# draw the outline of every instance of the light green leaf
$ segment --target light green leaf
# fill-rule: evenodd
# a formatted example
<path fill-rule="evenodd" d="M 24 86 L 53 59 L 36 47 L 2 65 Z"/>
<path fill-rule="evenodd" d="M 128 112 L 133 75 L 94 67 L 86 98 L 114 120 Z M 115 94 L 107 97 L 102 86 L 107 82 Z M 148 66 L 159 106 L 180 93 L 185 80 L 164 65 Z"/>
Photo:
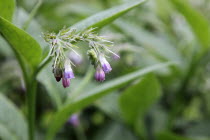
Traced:
<path fill-rule="evenodd" d="M 157 80 L 154 75 L 149 75 L 145 77 L 136 84 L 131 86 L 123 93 L 122 94 L 119 101 L 123 117 L 126 121 L 128 123 L 132 125 L 135 125 L 139 117 L 141 117 L 145 115 L 145 114 L 148 110 L 159 98 L 161 94 L 160 86 Z"/>
<path fill-rule="evenodd" d="M 0 32 L 3 36 L 8 42 L 16 53 L 16 55 L 18 55 L 26 61 L 28 65 L 32 67 L 33 68 L 37 66 L 40 62 L 41 61 L 42 51 L 39 44 L 32 38 L 29 34 L 15 26 L 6 20 L 4 18 L 0 17 Z"/>
<path fill-rule="evenodd" d="M 48 130 L 46 139 L 48 140 L 52 140 L 56 133 L 62 126 L 67 120 L 70 116 L 70 115 L 79 110 L 82 109 L 92 103 L 96 100 L 105 95 L 106 95 L 112 91 L 115 90 L 129 82 L 155 70 L 163 68 L 173 64 L 175 63 L 161 63 L 163 64 L 159 64 L 152 66 L 150 66 L 132 73 L 126 75 L 119 78 L 117 78 L 109 82 L 105 83 L 100 86 L 99 86 L 91 91 L 87 92 L 75 97 L 70 104 L 66 105 L 62 108 L 56 113 L 55 114 L 51 121 L 50 120 L 51 123 Z"/>
<path fill-rule="evenodd" d="M 28 140 L 27 129 L 27 125 L 25 120 L 23 116 L 13 104 L 5 97 L 0 93 L 0 138 L 7 140 L 7 139 L 10 140 Z"/>
<path fill-rule="evenodd" d="M 198 39 L 201 44 L 204 48 L 208 48 L 210 45 L 210 29 L 208 21 L 202 14 L 197 11 L 192 7 L 190 5 L 187 1 L 183 0 L 170 0 L 170 1 L 181 14 L 185 17 L 187 21 L 190 25 L 195 35 Z"/>
<path fill-rule="evenodd" d="M 0 13 L 0 17 L 2 17 L 8 20 L 8 21 L 12 21 L 14 10 L 15 12 L 15 0 L 0 0 L 0 6 L 1 12 Z"/>
<path fill-rule="evenodd" d="M 72 26 L 72 28 L 76 28 L 78 31 L 82 31 L 88 28 L 93 27 L 93 28 L 95 27 L 99 28 L 105 26 L 107 24 L 108 24 L 122 15 L 134 8 L 138 6 L 144 2 L 146 1 L 144 0 L 133 0 L 126 3 L 112 8 L 101 12 L 89 17 L 78 23 Z"/>

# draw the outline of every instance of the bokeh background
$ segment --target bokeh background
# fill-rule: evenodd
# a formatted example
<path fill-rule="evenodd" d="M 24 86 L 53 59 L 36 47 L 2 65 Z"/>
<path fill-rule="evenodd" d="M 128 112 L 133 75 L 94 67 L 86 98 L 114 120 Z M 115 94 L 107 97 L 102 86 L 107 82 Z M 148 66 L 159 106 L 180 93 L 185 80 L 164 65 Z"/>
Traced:
<path fill-rule="evenodd" d="M 208 33 L 209 29 L 210 15 L 210 0 L 184 0 L 180 3 L 175 0 L 148 0 L 148 1 L 132 10 L 105 27 L 99 30 L 99 34 L 105 36 L 115 44 L 112 50 L 122 57 L 117 60 L 111 57 L 109 60 L 114 70 L 106 76 L 106 81 L 102 83 L 97 83 L 93 77 L 94 70 L 90 65 L 86 54 L 87 48 L 87 44 L 80 43 L 78 52 L 81 54 L 81 58 L 77 58 L 74 54 L 67 53 L 76 64 L 74 68 L 76 78 L 71 81 L 71 85 L 68 89 L 64 89 L 61 84 L 55 81 L 51 69 L 52 61 L 41 71 L 38 77 L 38 86 L 36 110 L 36 136 L 39 140 L 43 139 L 51 119 L 56 111 L 68 100 L 93 89 L 97 89 L 102 84 L 110 82 L 117 78 L 135 71 L 161 63 L 166 62 L 173 62 L 174 65 L 160 69 L 141 78 L 114 89 L 110 88 L 109 93 L 97 100 L 92 104 L 76 112 L 73 116 L 69 116 L 69 120 L 64 124 L 57 134 L 55 140 L 210 140 L 210 64 L 209 41 L 210 37 Z M 49 47 L 44 41 L 42 37 L 42 33 L 47 32 L 57 32 L 65 26 L 68 27 L 87 17 L 104 10 L 122 4 L 130 0 L 44 0 L 40 1 L 34 0 L 16 0 L 17 7 L 13 19 L 13 23 L 17 26 L 21 28 L 27 27 L 26 31 L 36 39 L 43 48 L 45 53 L 49 52 Z M 26 108 L 25 87 L 20 68 L 14 55 L 7 42 L 1 36 L 0 41 L 0 92 L 4 96 L 24 113 L 26 113 Z M 36 6 L 37 10 L 28 27 L 26 26 L 29 15 Z M 0 105 L 4 107 L 4 101 Z"/>

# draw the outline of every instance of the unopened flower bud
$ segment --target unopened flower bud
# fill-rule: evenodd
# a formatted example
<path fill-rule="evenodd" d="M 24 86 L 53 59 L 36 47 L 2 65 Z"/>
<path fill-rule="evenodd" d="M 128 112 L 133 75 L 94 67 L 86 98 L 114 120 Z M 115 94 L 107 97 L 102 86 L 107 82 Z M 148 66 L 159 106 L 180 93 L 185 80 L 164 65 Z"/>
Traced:
<path fill-rule="evenodd" d="M 70 79 L 63 77 L 62 80 L 63 87 L 65 88 L 70 86 Z"/>
<path fill-rule="evenodd" d="M 88 50 L 87 54 L 89 57 L 89 61 L 90 59 L 91 64 L 95 66 L 97 61 L 97 55 L 95 51 L 93 50 L 95 49 L 91 49 L 89 50 Z"/>
<path fill-rule="evenodd" d="M 62 69 L 58 68 L 54 68 L 53 70 L 54 76 L 55 77 L 57 82 L 59 82 L 61 80 L 62 76 Z"/>
<path fill-rule="evenodd" d="M 95 79 L 100 82 L 104 81 L 105 79 L 105 74 L 101 67 L 98 66 L 95 73 Z"/>

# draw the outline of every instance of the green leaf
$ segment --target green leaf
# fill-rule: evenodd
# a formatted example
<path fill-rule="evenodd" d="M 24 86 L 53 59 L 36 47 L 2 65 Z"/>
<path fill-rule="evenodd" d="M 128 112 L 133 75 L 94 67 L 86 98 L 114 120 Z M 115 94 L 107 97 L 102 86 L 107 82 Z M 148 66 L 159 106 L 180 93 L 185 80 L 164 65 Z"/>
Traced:
<path fill-rule="evenodd" d="M 14 10 L 15 12 L 15 0 L 0 0 L 0 6 L 1 12 L 0 13 L 0 17 L 2 17 L 8 20 L 8 21 L 12 21 Z"/>
<path fill-rule="evenodd" d="M 174 134 L 170 132 L 163 132 L 158 134 L 157 135 L 157 140 L 191 140 L 185 137 Z"/>
<path fill-rule="evenodd" d="M 104 26 L 108 24 L 122 15 L 134 8 L 138 6 L 144 2 L 146 1 L 144 0 L 133 0 L 126 3 L 112 8 L 101 12 L 89 17 L 78 23 L 72 26 L 72 28 L 76 28 L 78 31 L 82 31 L 91 27 L 95 27 L 99 28 Z"/>
<path fill-rule="evenodd" d="M 62 108 L 56 113 L 55 114 L 51 121 L 50 120 L 51 124 L 49 126 L 49 127 L 46 138 L 48 140 L 52 140 L 56 133 L 62 126 L 67 120 L 70 116 L 70 115 L 79 110 L 84 108 L 95 101 L 96 100 L 105 95 L 106 95 L 112 91 L 115 90 L 129 82 L 155 70 L 163 68 L 173 64 L 175 63 L 161 63 L 163 64 L 158 64 L 153 66 L 147 67 L 143 69 L 137 71 L 126 75 L 119 78 L 113 79 L 112 81 L 105 83 L 100 86 L 99 86 L 91 91 L 81 94 L 80 95 L 75 97 L 70 104 L 66 105 Z"/>
<path fill-rule="evenodd" d="M 175 7 L 185 18 L 190 25 L 195 35 L 198 39 L 201 44 L 204 48 L 208 48 L 210 43 L 210 30 L 208 21 L 202 14 L 197 11 L 192 7 L 190 5 L 187 1 L 183 0 L 170 0 L 170 1 Z"/>
<path fill-rule="evenodd" d="M 0 93 L 0 138 L 2 138 L 4 140 L 14 140 L 12 139 L 19 140 L 28 140 L 27 129 L 27 125 L 25 120 L 23 116 L 15 106 L 5 97 Z"/>
<path fill-rule="evenodd" d="M 140 116 L 143 117 L 148 110 L 159 98 L 161 94 L 160 86 L 157 80 L 154 75 L 149 75 L 145 77 L 136 84 L 131 86 L 123 93 L 122 94 L 119 100 L 120 105 L 123 116 L 123 117 L 126 121 L 128 123 L 134 126 Z"/>
<path fill-rule="evenodd" d="M 3 36 L 8 42 L 16 53 L 16 55 L 17 55 L 24 59 L 27 63 L 27 64 L 33 68 L 37 66 L 40 62 L 41 61 L 42 51 L 39 44 L 32 38 L 29 34 L 15 26 L 6 20 L 4 18 L 0 17 L 0 32 Z"/>

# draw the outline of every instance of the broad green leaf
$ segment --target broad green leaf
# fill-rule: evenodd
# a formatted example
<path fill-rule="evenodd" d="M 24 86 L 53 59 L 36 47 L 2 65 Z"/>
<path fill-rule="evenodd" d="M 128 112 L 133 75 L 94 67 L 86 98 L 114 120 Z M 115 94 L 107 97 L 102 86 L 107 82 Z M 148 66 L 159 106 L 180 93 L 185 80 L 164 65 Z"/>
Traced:
<path fill-rule="evenodd" d="M 0 0 L 0 6 L 1 12 L 0 13 L 0 17 L 2 17 L 8 20 L 8 21 L 12 21 L 14 10 L 15 12 L 15 0 Z"/>
<path fill-rule="evenodd" d="M 28 140 L 27 127 L 26 121 L 25 120 L 23 116 L 15 106 L 5 97 L 0 93 L 0 138 L 7 140 L 6 139 L 10 140 L 11 137 L 11 140 L 15 139 L 16 140 Z"/>
<path fill-rule="evenodd" d="M 37 66 L 40 62 L 41 61 L 42 51 L 39 44 L 32 38 L 29 34 L 15 26 L 6 20 L 4 18 L 0 17 L 0 32 L 3 36 L 8 42 L 16 53 L 16 55 L 18 55 L 26 61 L 28 65 L 32 67 L 33 68 Z"/>
<path fill-rule="evenodd" d="M 79 110 L 82 109 L 92 103 L 96 100 L 105 95 L 106 95 L 112 91 L 115 90 L 129 82 L 155 70 L 163 68 L 173 64 L 175 63 L 161 63 L 163 64 L 159 64 L 152 66 L 150 66 L 145 68 L 129 74 L 113 80 L 109 82 L 105 83 L 90 91 L 82 94 L 71 100 L 73 101 L 70 104 L 66 105 L 62 108 L 56 113 L 55 114 L 51 121 L 50 120 L 51 124 L 50 123 L 49 127 L 46 138 L 48 140 L 52 140 L 56 133 L 62 126 L 67 120 L 70 116 L 70 115 Z"/>
<path fill-rule="evenodd" d="M 94 15 L 89 17 L 90 18 L 85 19 L 82 21 L 72 26 L 72 28 L 76 28 L 78 31 L 82 31 L 88 28 L 93 27 L 93 28 L 95 27 L 99 28 L 104 26 L 108 24 L 122 15 L 134 8 L 138 6 L 144 2 L 146 1 L 144 0 L 133 0 L 118 6 L 112 8 L 98 13 Z"/>
<path fill-rule="evenodd" d="M 202 14 L 197 11 L 192 7 L 190 5 L 186 0 L 170 0 L 170 1 L 183 16 L 184 16 L 191 27 L 193 32 L 194 32 L 195 36 L 196 36 L 203 47 L 206 48 L 210 46 L 210 29 L 208 21 Z"/>
<path fill-rule="evenodd" d="M 122 94 L 119 100 L 120 105 L 123 117 L 126 121 L 128 123 L 132 125 L 135 125 L 136 121 L 137 123 L 138 118 L 144 116 L 145 114 L 148 110 L 159 98 L 161 94 L 160 86 L 157 80 L 154 75 L 149 75 L 145 77 L 136 84 L 131 86 L 123 93 Z"/>
<path fill-rule="evenodd" d="M 163 132 L 158 134 L 157 135 L 157 140 L 191 140 L 185 137 L 174 134 L 170 132 Z"/>

